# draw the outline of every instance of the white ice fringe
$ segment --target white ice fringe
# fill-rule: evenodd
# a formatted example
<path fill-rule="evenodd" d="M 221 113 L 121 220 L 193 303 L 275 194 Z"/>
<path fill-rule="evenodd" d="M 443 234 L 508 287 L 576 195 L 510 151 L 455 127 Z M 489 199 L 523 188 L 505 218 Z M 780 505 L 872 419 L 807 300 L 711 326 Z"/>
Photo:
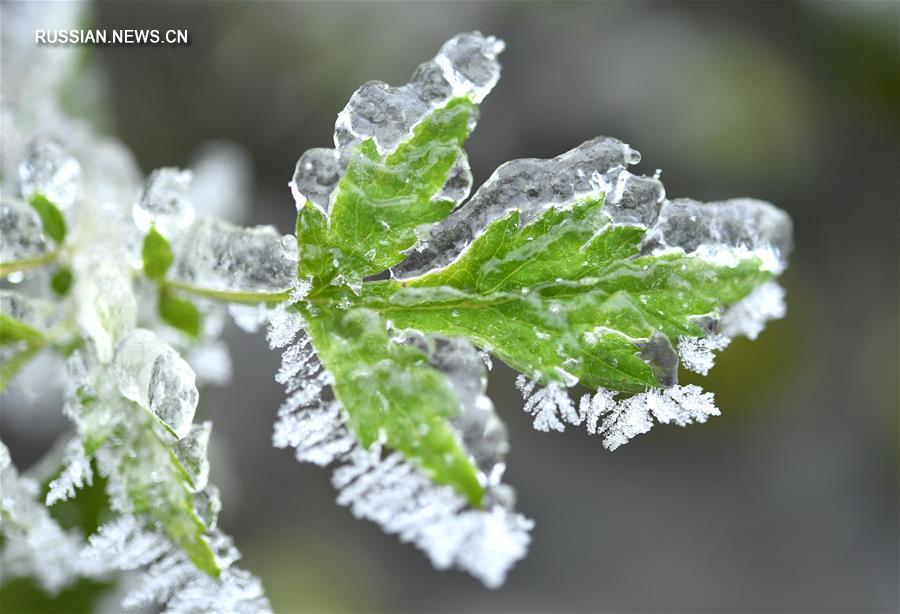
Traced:
<path fill-rule="evenodd" d="M 125 515 L 100 527 L 80 554 L 81 570 L 83 575 L 96 576 L 114 572 L 147 568 L 140 575 L 136 587 L 129 591 L 122 602 L 126 609 L 141 609 L 154 604 L 165 605 L 165 612 L 222 612 L 255 614 L 272 611 L 264 595 L 260 581 L 249 573 L 231 565 L 240 556 L 230 539 L 222 533 L 213 532 L 211 544 L 223 569 L 219 577 L 215 578 L 197 569 L 184 553 L 163 534 L 149 529 L 134 516 Z"/>
<path fill-rule="evenodd" d="M 73 439 L 66 446 L 63 458 L 64 468 L 56 478 L 50 482 L 45 504 L 49 506 L 59 501 L 65 500 L 75 496 L 75 491 L 86 485 L 92 485 L 93 472 L 90 466 L 90 459 L 86 457 L 83 446 L 78 439 Z"/>
<path fill-rule="evenodd" d="M 786 314 L 785 291 L 777 282 L 771 281 L 757 287 L 746 297 L 726 310 L 720 320 L 717 332 L 706 337 L 679 337 L 678 351 L 682 364 L 689 370 L 704 375 L 714 366 L 716 352 L 725 349 L 735 337 L 742 336 L 755 340 L 769 321 L 782 318 Z"/>
<path fill-rule="evenodd" d="M 302 334 L 299 340 L 284 351 L 282 367 L 275 378 L 287 387 L 289 396 L 281 408 L 273 437 L 275 447 L 295 447 L 297 460 L 324 466 L 338 462 L 331 481 L 339 491 L 337 503 L 350 508 L 354 516 L 375 522 L 387 533 L 397 535 L 401 541 L 411 543 L 424 552 L 437 569 L 456 567 L 471 574 L 493 589 L 501 586 L 510 568 L 527 553 L 533 521 L 494 503 L 485 509 L 474 509 L 451 487 L 436 484 L 420 470 L 396 452 L 383 457 L 379 448 L 367 450 L 359 446 L 345 422 L 339 401 L 323 401 L 321 396 L 332 380 L 319 362 L 308 338 Z"/>
<path fill-rule="evenodd" d="M 544 431 L 552 430 L 563 431 L 566 424 L 577 426 L 584 423 L 589 434 L 603 434 L 603 445 L 610 450 L 614 450 L 636 436 L 647 432 L 653 427 L 653 419 L 662 424 L 674 423 L 680 426 L 704 422 L 711 416 L 720 415 L 711 392 L 705 392 L 696 385 L 678 386 L 666 389 L 654 389 L 619 400 L 615 399 L 615 392 L 600 388 L 594 395 L 584 395 L 580 400 L 577 412 L 564 387 L 554 382 L 543 388 L 521 375 L 516 382 L 525 399 L 525 411 L 535 416 L 534 428 Z"/>

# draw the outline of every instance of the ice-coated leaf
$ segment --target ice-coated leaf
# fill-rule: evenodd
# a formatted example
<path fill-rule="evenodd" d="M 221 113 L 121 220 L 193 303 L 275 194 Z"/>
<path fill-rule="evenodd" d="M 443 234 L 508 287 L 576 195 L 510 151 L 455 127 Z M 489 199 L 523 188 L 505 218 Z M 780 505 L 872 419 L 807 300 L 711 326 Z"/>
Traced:
<path fill-rule="evenodd" d="M 419 66 L 410 83 L 397 87 L 374 81 L 360 86 L 338 117 L 335 129 L 335 150 L 318 148 L 307 151 L 299 160 L 291 186 L 299 210 L 298 229 L 310 228 L 309 235 L 298 230 L 301 253 L 317 253 L 308 269 L 318 271 L 319 281 L 327 283 L 340 272 L 356 280 L 403 261 L 403 252 L 417 243 L 421 229 L 446 217 L 470 192 L 472 177 L 462 144 L 476 124 L 478 103 L 490 92 L 499 77 L 500 68 L 496 58 L 503 48 L 503 42 L 476 32 L 458 35 L 443 45 L 435 58 Z M 322 216 L 311 210 L 312 204 L 320 209 Z M 329 220 L 317 219 L 328 213 Z"/>
<path fill-rule="evenodd" d="M 0 264 L 5 264 L 38 258 L 46 254 L 50 249 L 47 239 L 43 231 L 42 221 L 36 210 L 24 202 L 10 199 L 0 202 Z"/>
<path fill-rule="evenodd" d="M 210 218 L 199 218 L 187 229 L 173 245 L 176 257 L 169 276 L 173 280 L 212 291 L 227 293 L 260 293 L 286 291 L 295 285 L 297 276 L 297 245 L 292 235 L 281 235 L 273 227 L 261 226 L 250 228 L 242 228 L 223 221 Z"/>
<path fill-rule="evenodd" d="M 342 268 L 364 276 L 380 272 L 403 259 L 403 251 L 417 242 L 416 229 L 423 225 L 436 222 L 448 215 L 456 203 L 438 198 L 468 134 L 475 106 L 466 98 L 457 98 L 430 113 L 414 128 L 412 137 L 383 159 L 372 140 L 363 141 L 353 153 L 346 173 L 337 186 L 329 217 L 330 222 L 326 242 L 338 251 Z"/>
<path fill-rule="evenodd" d="M 161 234 L 156 229 L 155 225 L 151 225 L 150 229 L 144 239 L 141 253 L 144 273 L 147 278 L 153 280 L 162 280 L 172 263 L 173 259 L 173 255 L 169 241 Z"/>
<path fill-rule="evenodd" d="M 122 395 L 148 410 L 171 432 L 180 439 L 188 435 L 197 405 L 199 396 L 195 383 L 195 376 L 189 365 L 167 344 L 151 331 L 143 329 L 135 329 L 117 346 L 113 362 L 113 369 Z"/>
<path fill-rule="evenodd" d="M 49 139 L 39 138 L 28 144 L 18 170 L 21 196 L 27 200 L 37 193 L 41 194 L 62 210 L 70 210 L 82 197 L 82 166 L 59 142 Z"/>
<path fill-rule="evenodd" d="M 363 300 L 399 327 L 466 337 L 522 372 L 546 383 L 555 381 L 568 387 L 578 381 L 591 388 L 603 387 L 627 393 L 673 384 L 677 360 L 673 347 L 679 336 L 699 336 L 703 332 L 694 320 L 738 301 L 771 276 L 751 255 L 729 266 L 676 254 L 641 256 L 641 243 L 646 230 L 639 225 L 610 224 L 601 195 L 548 208 L 524 227 L 520 225 L 520 213 L 512 212 L 492 223 L 455 262 L 442 269 L 417 278 L 372 283 L 363 288 Z"/>
<path fill-rule="evenodd" d="M 45 234 L 54 240 L 57 244 L 61 244 L 64 240 L 66 235 L 67 229 L 65 220 L 61 212 L 54 203 L 42 194 L 38 193 L 33 193 L 29 198 L 29 203 L 38 213 L 41 219 Z"/>
<path fill-rule="evenodd" d="M 484 490 L 478 479 L 477 473 L 449 422 L 460 413 L 460 400 L 445 377 L 429 365 L 426 355 L 413 346 L 397 343 L 390 338 L 385 321 L 374 312 L 366 309 L 307 314 L 307 330 L 322 362 L 332 377 L 335 394 L 346 409 L 349 426 L 364 447 L 370 447 L 378 441 L 412 459 L 437 482 L 451 485 L 476 506 L 481 503 Z"/>
<path fill-rule="evenodd" d="M 188 228 L 195 216 L 191 200 L 191 190 L 192 172 L 175 168 L 162 168 L 156 170 L 149 176 L 139 197 L 132 210 L 134 221 L 139 230 L 146 233 L 154 226 L 166 237 L 171 239 Z"/>

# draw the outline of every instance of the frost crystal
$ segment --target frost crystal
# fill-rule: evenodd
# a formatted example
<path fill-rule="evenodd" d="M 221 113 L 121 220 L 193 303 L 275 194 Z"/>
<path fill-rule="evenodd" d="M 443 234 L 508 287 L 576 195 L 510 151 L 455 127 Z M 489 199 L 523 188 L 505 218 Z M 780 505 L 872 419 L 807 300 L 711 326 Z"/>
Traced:
<path fill-rule="evenodd" d="M 43 231 L 42 222 L 36 211 L 26 203 L 16 200 L 5 200 L 0 203 L 0 262 L 6 263 L 38 257 L 49 251 L 49 245 Z"/>
<path fill-rule="evenodd" d="M 191 187 L 192 175 L 191 171 L 174 168 L 161 168 L 151 172 L 132 211 L 135 224 L 142 233 L 147 233 L 154 224 L 164 236 L 171 238 L 188 227 L 194 219 L 194 211 L 191 201 Z"/>
<path fill-rule="evenodd" d="M 678 345 L 678 352 L 682 363 L 688 370 L 705 376 L 714 365 L 715 357 L 715 352 L 725 349 L 730 343 L 730 338 L 723 335 L 712 335 L 708 337 L 680 337 Z"/>
<path fill-rule="evenodd" d="M 152 332 L 144 329 L 136 329 L 119 344 L 114 355 L 113 369 L 122 395 L 149 410 L 180 440 L 189 433 L 199 397 L 195 382 L 195 376 L 189 365 L 175 351 Z"/>
<path fill-rule="evenodd" d="M 726 311 L 719 324 L 720 333 L 731 338 L 742 335 L 754 341 L 762 331 L 768 321 L 783 318 L 786 312 L 785 299 L 785 291 L 777 282 L 771 281 L 756 288 L 749 295 Z"/>
<path fill-rule="evenodd" d="M 704 392 L 696 385 L 676 386 L 666 389 L 653 389 L 619 400 L 615 399 L 615 393 L 601 388 L 593 396 L 585 394 L 580 400 L 577 412 L 567 393 L 559 384 L 552 383 L 543 388 L 537 388 L 537 383 L 520 376 L 516 383 L 526 401 L 525 407 L 527 412 L 535 415 L 534 429 L 543 431 L 554 430 L 563 431 L 566 424 L 577 426 L 584 423 L 589 434 L 600 434 L 604 436 L 603 445 L 610 450 L 614 450 L 635 436 L 648 432 L 652 427 L 654 418 L 662 424 L 674 423 L 681 427 L 695 422 L 704 423 L 709 416 L 721 415 L 714 403 L 713 393 Z"/>
<path fill-rule="evenodd" d="M 66 446 L 63 458 L 64 467 L 59 476 L 50 482 L 46 502 L 49 507 L 59 501 L 68 499 L 75 496 L 75 490 L 93 483 L 93 472 L 90 464 L 90 460 L 85 454 L 83 445 L 79 440 L 73 439 Z"/>
<path fill-rule="evenodd" d="M 524 411 L 534 417 L 533 425 L 536 430 L 543 431 L 555 430 L 561 432 L 565 429 L 564 422 L 574 425 L 580 424 L 580 418 L 569 395 L 564 387 L 555 382 L 551 382 L 547 386 L 536 389 L 536 382 L 529 380 L 523 375 L 518 375 L 516 385 L 525 400 Z"/>
<path fill-rule="evenodd" d="M 370 81 L 359 88 L 339 115 L 335 127 L 334 140 L 336 149 L 314 148 L 303 154 L 297 164 L 291 187 L 298 208 L 308 199 L 327 212 L 330 205 L 330 197 L 347 166 L 350 152 L 362 141 L 372 137 L 380 153 L 385 154 L 409 137 L 414 127 L 432 110 L 442 106 L 455 97 L 467 96 L 477 103 L 487 95 L 499 79 L 500 67 L 497 57 L 504 47 L 503 41 L 474 32 L 456 36 L 445 43 L 435 58 L 418 66 L 409 84 L 393 87 L 379 81 Z M 467 159 L 463 153 L 452 168 L 440 197 L 459 203 L 470 193 L 472 178 Z"/>
<path fill-rule="evenodd" d="M 486 443 L 470 449 L 480 467 L 491 467 L 486 509 L 474 509 L 449 486 L 439 486 L 397 452 L 383 457 L 377 445 L 370 450 L 361 448 L 345 423 L 339 402 L 321 400 L 331 380 L 320 364 L 307 336 L 301 338 L 284 352 L 283 363 L 276 379 L 286 385 L 289 396 L 280 410 L 273 438 L 275 447 L 294 446 L 298 460 L 323 465 L 337 462 L 332 482 L 339 491 L 338 504 L 350 507 L 355 516 L 376 522 L 388 533 L 397 534 L 402 541 L 412 543 L 427 554 L 436 568 L 457 567 L 477 577 L 489 587 L 500 587 L 509 568 L 526 554 L 533 522 L 508 509 L 513 500 L 508 488 L 498 483 L 503 466 L 499 462 L 506 450 L 505 429 L 493 413 L 493 407 L 481 400 L 483 390 L 481 381 L 457 389 L 463 401 L 463 412 L 455 424 L 465 442 L 483 436 Z M 484 366 L 478 353 L 453 341 L 439 339 L 438 344 L 450 343 L 449 354 L 434 351 L 430 356 L 452 379 L 478 364 L 483 372 Z"/>
<path fill-rule="evenodd" d="M 38 484 L 32 480 L 19 476 L 11 461 L 7 447 L 0 442 L 0 511 L 2 515 L 0 530 L 5 541 L 0 564 L 4 577 L 32 576 L 48 592 L 55 593 L 70 583 L 77 574 L 77 560 L 80 538 L 75 532 L 65 532 L 49 514 L 47 508 L 36 501 L 39 490 Z"/>
<path fill-rule="evenodd" d="M 55 141 L 47 139 L 37 139 L 28 145 L 18 169 L 19 174 L 20 192 L 25 199 L 36 193 L 40 193 L 62 210 L 71 209 L 82 197 L 82 168 L 78 161 L 61 145 Z"/>
<path fill-rule="evenodd" d="M 140 576 L 135 587 L 124 597 L 123 606 L 128 609 L 143 609 L 154 604 L 165 605 L 165 612 L 228 612 L 254 614 L 272 611 L 263 594 L 260 581 L 247 572 L 231 565 L 240 556 L 227 536 L 214 531 L 212 542 L 221 565 L 225 568 L 217 579 L 198 570 L 176 546 L 164 535 L 148 528 L 134 516 L 127 515 L 100 527 L 80 556 L 84 572 L 93 576 L 124 570 L 146 569 Z"/>
<path fill-rule="evenodd" d="M 178 241 L 173 269 L 174 277 L 185 283 L 220 292 L 279 292 L 290 288 L 295 284 L 297 269 L 297 253 L 274 228 L 267 226 L 243 228 L 213 218 L 202 218 L 197 220 L 186 230 Z"/>

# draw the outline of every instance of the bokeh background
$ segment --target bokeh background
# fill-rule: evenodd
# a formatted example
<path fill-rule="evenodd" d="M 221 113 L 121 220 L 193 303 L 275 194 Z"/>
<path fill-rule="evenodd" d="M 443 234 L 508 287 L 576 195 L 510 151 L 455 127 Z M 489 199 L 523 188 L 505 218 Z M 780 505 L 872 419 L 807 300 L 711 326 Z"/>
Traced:
<path fill-rule="evenodd" d="M 92 7 L 96 27 L 190 28 L 190 47 L 92 47 L 85 60 L 99 66 L 110 104 L 102 119 L 135 153 L 145 172 L 162 165 L 187 165 L 198 146 L 211 139 L 227 139 L 247 149 L 254 171 L 250 220 L 291 232 L 295 213 L 287 185 L 298 157 L 306 148 L 329 145 L 335 116 L 358 85 L 373 78 L 399 85 L 452 34 L 474 28 L 506 39 L 502 80 L 483 105 L 480 125 L 467 146 L 477 185 L 500 163 L 516 157 L 552 157 L 598 134 L 614 135 L 642 151 L 641 173 L 662 169 L 668 194 L 708 200 L 749 195 L 774 202 L 794 216 L 796 247 L 784 283 L 788 291 L 788 316 L 770 325 L 756 342 L 737 340 L 702 384 L 715 393 L 724 416 L 686 430 L 662 426 L 611 454 L 577 428 L 562 435 L 533 432 L 507 368 L 495 365 L 489 389 L 512 435 L 507 481 L 518 489 L 520 510 L 537 521 L 530 553 L 499 591 L 489 591 L 462 573 L 434 571 L 420 553 L 335 505 L 328 471 L 295 462 L 290 452 L 271 448 L 271 427 L 284 392 L 272 379 L 280 359 L 259 337 L 228 330 L 235 370 L 231 385 L 205 390 L 199 416 L 214 419 L 213 477 L 226 496 L 221 522 L 244 552 L 245 566 L 260 575 L 278 612 L 379 612 L 898 611 L 898 593 L 898 223 L 900 151 L 898 83 L 900 5 L 896 2 L 665 2 L 329 3 L 237 2 L 100 2 Z M 44 423 L 3 418 L 3 436 L 20 468 L 37 460 L 65 426 L 57 408 L 30 408 Z"/>

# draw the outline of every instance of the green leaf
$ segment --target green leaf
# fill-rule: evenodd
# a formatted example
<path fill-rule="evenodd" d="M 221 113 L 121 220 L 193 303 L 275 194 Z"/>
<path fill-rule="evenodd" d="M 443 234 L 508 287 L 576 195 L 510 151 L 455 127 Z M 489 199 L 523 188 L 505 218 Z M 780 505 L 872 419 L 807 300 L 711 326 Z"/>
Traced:
<path fill-rule="evenodd" d="M 60 296 L 64 296 L 67 295 L 71 288 L 74 278 L 71 269 L 67 267 L 62 267 L 55 273 L 51 279 L 51 287 L 56 294 Z"/>
<path fill-rule="evenodd" d="M 334 378 L 333 390 L 347 412 L 349 425 L 363 446 L 369 446 L 382 437 L 386 445 L 413 460 L 437 482 L 453 486 L 474 505 L 480 505 L 484 493 L 474 468 L 447 420 L 460 412 L 459 400 L 445 376 L 430 366 L 425 355 L 413 346 L 397 344 L 389 337 L 385 323 L 374 311 L 363 309 L 306 312 L 308 330 L 322 362 Z"/>
<path fill-rule="evenodd" d="M 45 234 L 50 237 L 58 244 L 62 244 L 65 238 L 67 230 L 65 220 L 63 215 L 56 205 L 40 193 L 35 193 L 30 196 L 29 201 L 30 205 L 37 211 L 42 221 Z"/>
<path fill-rule="evenodd" d="M 199 311 L 195 305 L 187 300 L 176 297 L 168 288 L 162 287 L 159 292 L 158 309 L 161 318 L 169 325 L 186 333 L 195 338 L 200 337 L 202 317 Z"/>
<path fill-rule="evenodd" d="M 172 263 L 173 259 L 173 255 L 171 247 L 167 239 L 152 226 L 145 237 L 142 248 L 142 257 L 144 272 L 147 278 L 153 280 L 162 280 Z"/>
<path fill-rule="evenodd" d="M 307 270 L 323 277 L 316 284 L 322 286 L 333 274 L 334 266 L 326 263 L 325 253 L 338 258 L 340 272 L 360 278 L 377 273 L 403 260 L 403 251 L 413 246 L 417 240 L 415 229 L 442 220 L 450 213 L 454 205 L 453 201 L 437 199 L 455 160 L 464 153 L 462 145 L 469 133 L 476 106 L 467 98 L 456 98 L 426 116 L 414 129 L 411 137 L 382 160 L 372 139 L 361 143 L 353 153 L 347 170 L 337 186 L 327 228 L 323 219 L 317 219 L 311 203 L 301 208 L 298 218 L 298 240 L 302 254 L 311 251 L 316 254 Z"/>
<path fill-rule="evenodd" d="M 630 393 L 660 386 L 659 372 L 675 367 L 664 363 L 667 354 L 672 360 L 679 335 L 698 336 L 703 332 L 693 319 L 738 301 L 772 275 L 762 270 L 757 259 L 747 259 L 732 267 L 718 266 L 685 255 L 641 256 L 639 248 L 644 230 L 637 226 L 609 225 L 602 198 L 579 201 L 567 208 L 551 208 L 520 229 L 518 211 L 493 222 L 456 261 L 443 269 L 409 281 L 383 281 L 364 285 L 360 301 L 376 310 L 397 327 L 465 337 L 527 375 L 543 381 L 558 381 L 570 384 L 576 379 L 590 388 L 602 387 Z"/>

